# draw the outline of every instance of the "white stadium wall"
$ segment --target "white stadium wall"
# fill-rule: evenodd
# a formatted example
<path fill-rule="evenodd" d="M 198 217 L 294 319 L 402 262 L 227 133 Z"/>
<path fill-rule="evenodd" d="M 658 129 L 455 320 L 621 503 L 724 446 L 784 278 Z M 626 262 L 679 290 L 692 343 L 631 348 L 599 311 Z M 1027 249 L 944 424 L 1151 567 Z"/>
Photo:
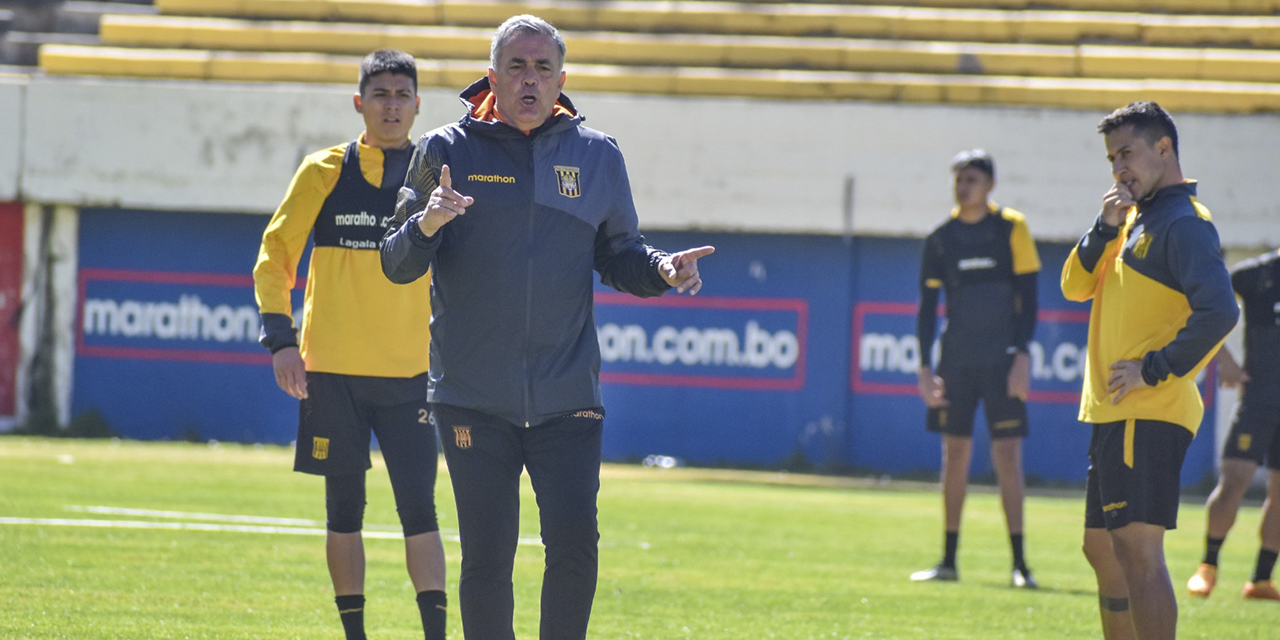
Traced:
<path fill-rule="evenodd" d="M 801 103 L 738 99 L 676 98 L 574 93 L 571 76 L 566 90 L 594 127 L 615 135 L 626 155 L 642 220 L 646 228 L 905 236 L 922 236 L 950 208 L 948 161 L 956 151 L 981 145 L 998 160 L 997 200 L 1026 212 L 1038 239 L 1071 241 L 1086 227 L 1110 181 L 1101 139 L 1093 130 L 1102 113 L 1069 110 L 870 103 Z M 353 136 L 362 124 L 350 105 L 351 88 L 336 86 L 224 84 L 36 77 L 28 84 L 0 84 L 0 140 L 12 141 L 0 147 L 0 200 L 15 189 L 27 201 L 169 210 L 269 212 L 276 206 L 301 155 Z M 1272 154 L 1280 145 L 1280 117 L 1175 114 L 1181 126 L 1185 173 L 1202 181 L 1201 198 L 1214 210 L 1225 245 L 1251 248 L 1280 244 L 1280 208 Z M 461 116 L 455 90 L 424 89 L 415 135 Z M 14 176 L 15 148 L 22 150 L 21 174 Z M 21 122 L 21 136 L 11 134 L 15 122 Z M 852 208 L 845 202 L 852 181 Z"/>

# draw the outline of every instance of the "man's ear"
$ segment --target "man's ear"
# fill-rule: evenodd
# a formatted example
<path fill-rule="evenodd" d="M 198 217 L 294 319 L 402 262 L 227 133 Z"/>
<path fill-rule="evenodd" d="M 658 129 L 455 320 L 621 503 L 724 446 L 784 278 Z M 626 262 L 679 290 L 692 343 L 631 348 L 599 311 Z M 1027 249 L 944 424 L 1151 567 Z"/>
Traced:
<path fill-rule="evenodd" d="M 354 108 L 357 113 L 362 113 L 362 96 L 358 93 L 353 94 L 353 104 Z"/>
<path fill-rule="evenodd" d="M 415 96 L 415 115 L 420 114 L 421 96 Z"/>

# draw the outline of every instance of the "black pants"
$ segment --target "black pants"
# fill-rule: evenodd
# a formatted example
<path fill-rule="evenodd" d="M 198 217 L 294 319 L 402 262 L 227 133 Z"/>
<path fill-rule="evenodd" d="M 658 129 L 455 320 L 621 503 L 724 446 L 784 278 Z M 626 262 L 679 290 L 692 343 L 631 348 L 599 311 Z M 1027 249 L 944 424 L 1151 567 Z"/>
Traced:
<path fill-rule="evenodd" d="M 592 410 L 556 418 L 528 429 L 487 414 L 437 403 L 432 408 L 444 447 L 458 512 L 462 553 L 459 597 L 464 636 L 468 640 L 513 640 L 512 573 L 519 535 L 520 479 L 522 469 L 528 470 L 540 512 L 541 537 L 545 548 L 545 568 L 542 586 L 540 640 L 580 640 L 585 638 L 597 581 L 598 557 L 597 500 L 601 453 L 602 415 Z"/>

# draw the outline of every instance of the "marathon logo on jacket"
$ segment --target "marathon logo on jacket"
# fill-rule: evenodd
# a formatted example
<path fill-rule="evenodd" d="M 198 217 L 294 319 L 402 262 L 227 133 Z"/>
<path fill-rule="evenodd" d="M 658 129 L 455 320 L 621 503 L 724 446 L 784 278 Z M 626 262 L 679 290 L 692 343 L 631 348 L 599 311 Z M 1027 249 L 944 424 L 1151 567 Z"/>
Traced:
<path fill-rule="evenodd" d="M 376 250 L 380 240 L 393 217 L 389 215 L 380 217 L 370 213 L 366 209 L 351 213 L 333 213 L 332 211 L 318 219 L 314 229 L 314 237 L 317 246 L 339 247 L 349 249 Z"/>
<path fill-rule="evenodd" d="M 576 198 L 581 196 L 580 177 L 580 170 L 578 167 L 562 166 L 556 165 L 554 169 L 557 179 L 559 193 L 563 196 L 570 198 Z"/>
<path fill-rule="evenodd" d="M 366 211 L 360 211 L 359 213 L 353 214 L 337 214 L 333 217 L 335 226 L 377 226 L 385 228 L 389 224 L 390 217 L 385 217 L 381 220 L 376 216 L 370 214 Z"/>
<path fill-rule="evenodd" d="M 471 174 L 467 176 L 467 181 L 472 182 L 494 183 L 507 184 L 515 184 L 517 179 L 513 176 L 507 176 L 495 174 Z"/>

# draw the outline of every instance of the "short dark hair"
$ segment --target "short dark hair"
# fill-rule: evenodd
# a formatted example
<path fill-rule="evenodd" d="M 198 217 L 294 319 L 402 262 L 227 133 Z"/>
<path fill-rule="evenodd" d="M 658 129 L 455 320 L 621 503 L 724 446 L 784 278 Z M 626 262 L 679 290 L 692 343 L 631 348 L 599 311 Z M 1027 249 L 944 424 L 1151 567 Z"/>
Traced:
<path fill-rule="evenodd" d="M 359 84 L 359 91 L 362 96 L 366 88 L 373 77 L 382 73 L 389 73 L 407 76 L 412 80 L 415 93 L 418 87 L 418 79 L 416 61 L 412 56 L 402 51 L 387 49 L 383 49 L 372 52 L 364 58 L 360 65 Z"/>
<path fill-rule="evenodd" d="M 986 174 L 988 178 L 994 181 L 995 177 L 995 171 L 994 160 L 989 153 L 982 149 L 978 148 L 960 152 L 952 160 L 951 169 L 953 173 L 958 173 L 967 168 L 974 168 Z"/>
<path fill-rule="evenodd" d="M 1098 132 L 1105 135 L 1127 125 L 1132 125 L 1135 134 L 1143 137 L 1152 146 L 1161 138 L 1166 136 L 1170 138 L 1175 156 L 1178 156 L 1178 134 L 1173 118 L 1158 103 L 1149 101 L 1138 101 L 1117 109 L 1101 120 L 1098 126 Z"/>
<path fill-rule="evenodd" d="M 496 69 L 499 62 L 498 58 L 502 47 L 506 45 L 508 41 L 521 34 L 536 34 L 550 37 L 556 43 L 560 56 L 560 62 L 563 67 L 567 49 L 564 39 L 555 27 L 539 17 L 527 14 L 520 14 L 508 19 L 498 27 L 491 41 L 490 66 Z"/>

